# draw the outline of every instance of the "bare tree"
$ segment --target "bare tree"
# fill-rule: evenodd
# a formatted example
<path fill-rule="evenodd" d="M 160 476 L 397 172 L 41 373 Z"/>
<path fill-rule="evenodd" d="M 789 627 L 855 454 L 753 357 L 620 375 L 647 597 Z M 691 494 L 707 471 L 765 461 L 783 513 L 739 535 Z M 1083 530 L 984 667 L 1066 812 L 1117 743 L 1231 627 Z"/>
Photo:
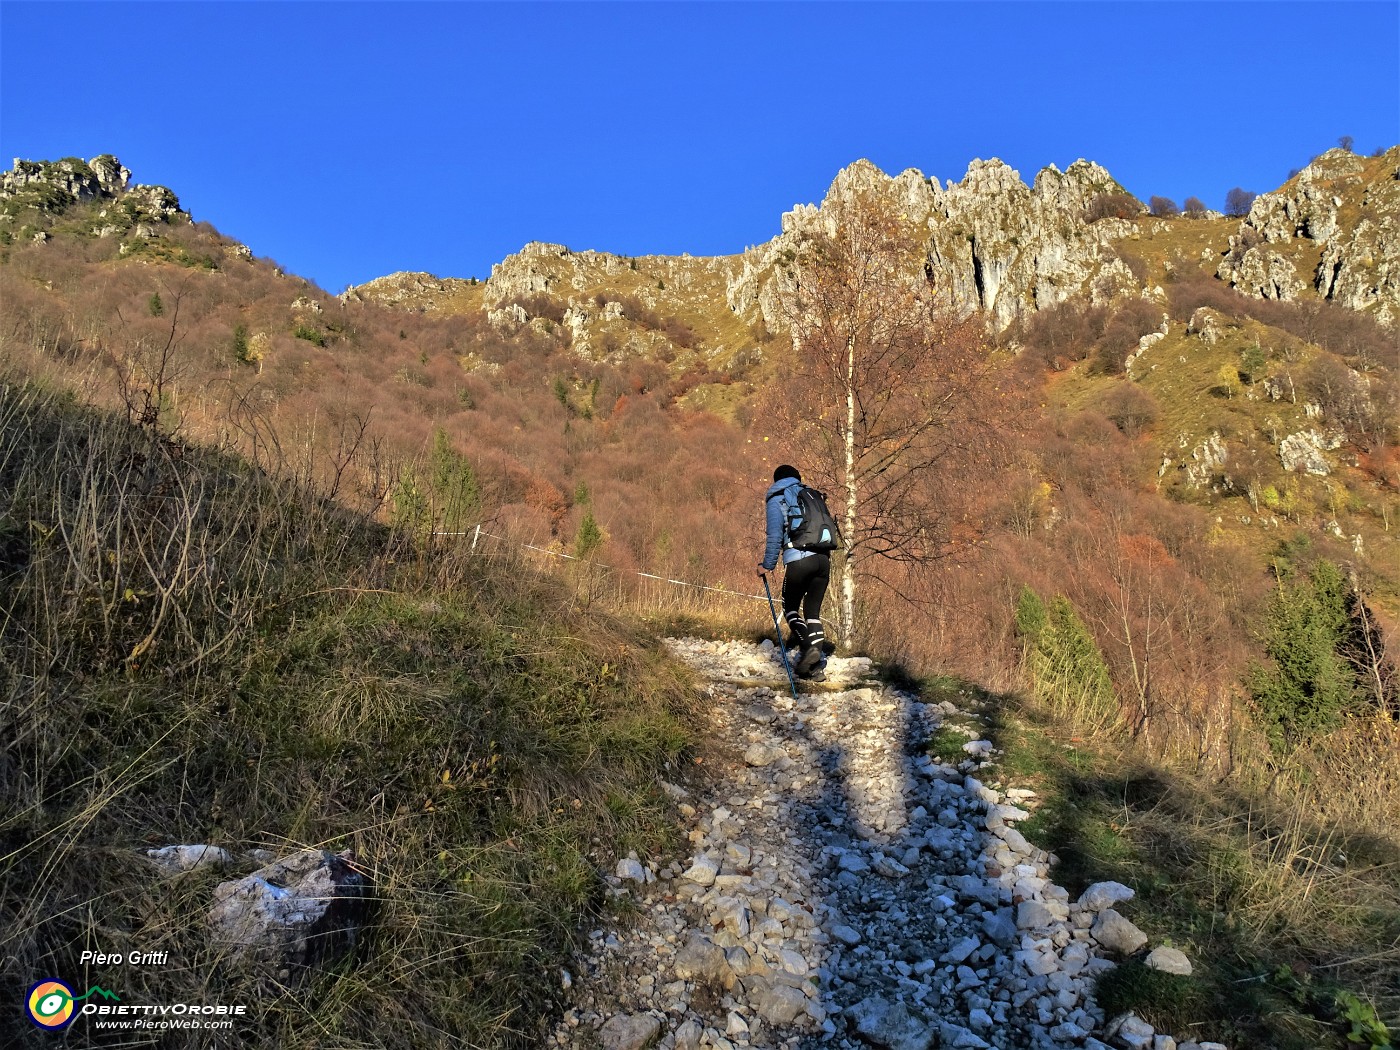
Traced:
<path fill-rule="evenodd" d="M 1149 200 L 1149 210 L 1151 215 L 1155 217 L 1170 218 L 1179 214 L 1179 210 L 1175 202 L 1169 198 L 1153 195 Z"/>
<path fill-rule="evenodd" d="M 1234 217 L 1243 217 L 1248 215 L 1257 194 L 1239 187 L 1234 187 L 1227 193 L 1225 201 L 1225 214 Z"/>
<path fill-rule="evenodd" d="M 1400 676 L 1393 653 L 1387 651 L 1383 632 L 1367 604 L 1367 598 L 1354 567 L 1350 571 L 1350 585 L 1349 599 L 1350 627 L 1342 646 L 1343 655 L 1351 662 L 1356 671 L 1360 688 L 1367 697 L 1375 702 L 1377 710 L 1392 717 L 1400 718 Z"/>
<path fill-rule="evenodd" d="M 1185 199 L 1183 209 L 1186 215 L 1191 218 L 1200 218 L 1205 216 L 1207 208 L 1203 201 L 1193 195 Z"/>
<path fill-rule="evenodd" d="M 845 555 L 838 574 L 841 627 L 848 641 L 858 637 L 858 590 L 864 582 L 881 582 L 893 589 L 906 573 L 881 570 L 942 557 L 957 547 L 960 491 L 973 479 L 965 475 L 998 444 L 998 420 L 1007 413 L 1010 400 L 998 386 L 1000 371 L 993 364 L 980 317 L 957 315 L 933 283 L 922 244 L 893 201 L 867 189 L 829 206 L 825 228 L 805 233 L 782 274 L 783 302 L 792 335 L 792 360 L 776 412 L 786 424 L 799 461 L 812 464 L 811 474 L 838 493 L 833 508 L 841 519 Z"/>
<path fill-rule="evenodd" d="M 153 337 L 140 331 L 116 310 L 116 314 L 123 336 L 121 350 L 109 355 L 118 390 L 129 420 L 154 434 L 161 433 L 161 414 L 169 408 L 169 398 L 184 375 L 186 365 L 182 358 L 181 349 L 185 335 L 179 317 L 191 276 L 187 276 L 174 288 L 160 281 L 170 302 L 168 309 L 163 302 L 161 313 L 152 315 L 158 318 L 168 315 L 168 321 Z M 178 420 L 168 427 L 171 435 L 181 428 Z"/>

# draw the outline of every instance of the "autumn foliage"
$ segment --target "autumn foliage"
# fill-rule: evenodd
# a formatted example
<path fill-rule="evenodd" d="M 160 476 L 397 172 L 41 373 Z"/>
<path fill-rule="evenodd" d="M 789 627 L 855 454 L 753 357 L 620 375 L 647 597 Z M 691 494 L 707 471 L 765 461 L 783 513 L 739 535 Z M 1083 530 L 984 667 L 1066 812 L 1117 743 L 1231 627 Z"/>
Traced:
<path fill-rule="evenodd" d="M 538 294 L 517 302 L 529 319 L 501 327 L 484 314 L 415 313 L 338 299 L 262 260 L 245 258 L 209 227 L 170 227 L 154 243 L 124 252 L 120 239 L 71 234 L 6 247 L 0 271 L 0 366 L 119 409 L 172 444 L 200 442 L 235 451 L 264 472 L 312 478 L 342 506 L 411 527 L 429 551 L 447 544 L 528 544 L 559 563 L 583 551 L 600 573 L 589 589 L 628 601 L 659 586 L 641 573 L 749 594 L 762 536 L 762 492 L 776 462 L 796 462 L 841 514 L 854 490 L 850 549 L 837 565 L 864 585 L 849 607 L 863 643 L 918 670 L 952 670 L 1008 687 L 1022 684 L 1036 645 L 1015 624 L 1020 595 L 1034 592 L 1064 638 L 1091 639 L 1111 686 L 1117 723 L 1223 766 L 1252 707 L 1245 681 L 1274 586 L 1258 546 L 1219 531 L 1208 509 L 1173 500 L 1155 483 L 1167 406 L 1120 374 L 1142 336 L 1208 306 L 1230 321 L 1271 326 L 1279 335 L 1271 357 L 1250 366 L 1250 385 L 1282 376 L 1332 423 L 1355 435 L 1359 469 L 1400 488 L 1394 448 L 1396 393 L 1387 334 L 1370 319 L 1327 303 L 1276 303 L 1242 297 L 1190 266 L 1178 266 L 1164 304 L 1136 297 L 1096 305 L 1073 299 L 1034 313 L 1003 346 L 992 343 L 976 319 L 956 316 L 924 273 L 919 244 L 874 202 L 850 202 L 865 218 L 809 239 L 779 279 L 789 307 L 788 332 L 758 336 L 740 379 L 706 358 L 694 329 L 627 296 L 615 299 L 625 320 L 667 338 L 675 360 L 575 354 L 559 300 Z M 1103 385 L 1093 404 L 1056 408 L 1044 391 L 1074 367 Z M 728 419 L 689 407 L 692 391 L 731 384 L 743 392 Z M 1294 367 L 1296 345 L 1321 350 Z"/>

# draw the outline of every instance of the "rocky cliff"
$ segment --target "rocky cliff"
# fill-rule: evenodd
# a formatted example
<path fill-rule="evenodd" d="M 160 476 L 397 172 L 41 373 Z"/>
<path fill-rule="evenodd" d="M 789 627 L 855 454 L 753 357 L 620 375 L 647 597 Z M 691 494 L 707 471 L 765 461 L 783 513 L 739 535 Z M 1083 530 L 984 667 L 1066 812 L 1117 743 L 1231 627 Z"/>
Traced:
<path fill-rule="evenodd" d="M 95 214 L 87 232 L 103 237 L 134 231 L 137 236 L 148 236 L 154 223 L 190 222 L 176 195 L 165 187 L 153 185 L 130 185 L 131 172 L 112 155 L 105 154 L 86 161 L 73 157 L 54 162 L 16 159 L 11 170 L 0 173 L 0 228 L 33 234 L 38 240 L 48 237 L 43 221 L 75 204 L 92 201 L 112 203 Z"/>
<path fill-rule="evenodd" d="M 1400 318 L 1400 146 L 1379 157 L 1362 158 L 1339 148 L 1324 153 L 1278 190 L 1257 196 L 1218 267 L 1216 275 L 1246 293 L 1267 298 L 1293 299 L 1309 291 L 1355 310 L 1371 312 L 1380 323 L 1393 327 Z"/>
<path fill-rule="evenodd" d="M 1181 249 L 1190 230 L 1191 254 L 1216 269 L 1218 277 L 1246 294 L 1282 300 L 1315 293 L 1394 325 L 1400 316 L 1400 155 L 1399 146 L 1381 157 L 1364 159 L 1339 149 L 1324 154 L 1277 191 L 1260 195 L 1232 237 L 1227 223 L 1213 219 L 1154 220 L 1100 165 L 1080 159 L 1063 171 L 1049 165 L 1028 186 L 1016 171 L 997 159 L 973 161 L 961 181 L 941 183 L 912 168 L 892 178 L 864 159 L 838 173 L 821 205 L 799 205 L 783 216 L 781 235 L 738 256 L 707 258 L 653 256 L 634 258 L 535 242 L 495 266 L 477 301 L 497 325 L 565 324 L 581 354 L 596 356 L 665 351 L 666 340 L 635 322 L 636 307 L 687 322 L 710 357 L 727 362 L 757 353 L 765 333 L 782 330 L 783 262 L 806 235 L 827 227 L 856 194 L 872 192 L 890 197 L 926 246 L 926 272 L 958 311 L 980 311 L 998 332 L 1030 314 L 1078 296 L 1096 303 L 1154 292 L 1142 266 L 1130 267 L 1131 241 L 1158 238 Z M 421 275 L 396 275 L 346 293 L 421 310 L 467 300 L 450 283 Z M 1116 213 L 1094 220 L 1104 199 L 1117 202 Z"/>
<path fill-rule="evenodd" d="M 772 328 L 780 325 L 774 280 L 775 263 L 805 235 L 831 221 L 830 216 L 857 193 L 872 191 L 890 196 L 927 244 L 927 272 L 958 310 L 980 309 L 998 332 L 1027 313 L 1058 303 L 1076 294 L 1091 294 L 1096 278 L 1107 277 L 1113 289 L 1131 283 L 1131 276 L 1108 247 L 1134 229 L 1129 221 L 1110 218 L 1086 222 L 1087 208 L 1099 195 L 1124 193 L 1104 168 L 1080 159 L 1063 172 L 1052 166 L 1041 171 L 1030 188 L 1008 165 L 996 159 L 973 161 L 962 181 L 941 186 L 913 168 L 892 179 L 868 161 L 858 161 L 837 175 L 821 207 L 800 206 L 784 216 L 784 233 L 774 241 L 745 253 L 739 272 L 727 291 L 729 306 L 736 311 L 756 309 Z"/>
<path fill-rule="evenodd" d="M 534 241 L 494 266 L 489 280 L 479 283 L 408 273 L 394 274 L 347 290 L 341 298 L 424 311 L 482 309 L 494 324 L 507 329 L 523 325 L 562 326 L 570 333 L 573 349 L 584 357 L 600 359 L 641 355 L 673 357 L 678 350 L 692 350 L 722 364 L 750 349 L 757 340 L 747 324 L 753 318 L 740 318 L 723 308 L 727 286 L 737 269 L 737 260 L 729 257 L 655 256 L 632 257 L 596 251 L 575 251 L 562 245 Z"/>
<path fill-rule="evenodd" d="M 748 339 L 745 331 L 716 313 L 735 262 L 728 257 L 656 256 L 628 257 L 593 251 L 575 252 L 561 245 L 534 243 L 494 267 L 486 286 L 486 304 L 493 320 L 522 321 L 537 315 L 544 301 L 552 300 L 564 308 L 555 319 L 569 329 L 576 349 L 587 356 L 615 356 L 619 353 L 655 353 L 667 340 L 663 328 L 677 334 L 687 330 L 714 356 L 727 357 Z M 682 344 L 693 341 L 682 333 Z"/>
<path fill-rule="evenodd" d="M 780 260 L 808 233 L 833 222 L 840 205 L 857 192 L 889 193 L 926 242 L 928 270 L 959 309 L 983 311 L 998 331 L 1024 315 L 1079 294 L 1101 297 L 1139 289 L 1111 246 L 1134 231 L 1133 222 L 1111 218 L 1087 223 L 1086 210 L 1099 195 L 1124 192 L 1103 167 L 1077 160 L 1064 172 L 1049 166 L 1027 187 L 1017 172 L 998 160 L 973 162 L 963 180 L 943 186 L 912 169 L 892 178 L 867 161 L 856 162 L 837 175 L 822 206 L 800 205 L 783 216 L 783 231 L 777 238 L 732 257 L 629 257 L 594 251 L 574 251 L 562 245 L 533 243 L 495 266 L 480 301 L 495 323 L 511 326 L 550 318 L 569 327 L 576 349 L 588 356 L 654 352 L 656 337 L 626 324 L 636 307 L 692 324 L 712 357 L 727 360 L 753 353 L 767 332 L 782 330 Z M 439 308 L 457 294 L 449 284 L 429 276 L 399 274 L 349 290 L 347 298 L 367 298 L 420 310 Z"/>
<path fill-rule="evenodd" d="M 74 158 L 51 162 L 15 159 L 11 171 L 0 173 L 0 200 L 9 201 L 21 196 L 27 191 L 40 203 L 52 210 L 65 204 L 100 197 L 115 197 L 127 188 L 132 173 L 112 155 L 102 155 L 87 162 Z"/>
<path fill-rule="evenodd" d="M 453 305 L 480 305 L 480 282 L 457 278 L 439 278 L 432 274 L 421 272 L 397 272 L 347 289 L 339 298 L 346 302 L 371 302 L 388 307 L 426 313 L 448 309 Z"/>

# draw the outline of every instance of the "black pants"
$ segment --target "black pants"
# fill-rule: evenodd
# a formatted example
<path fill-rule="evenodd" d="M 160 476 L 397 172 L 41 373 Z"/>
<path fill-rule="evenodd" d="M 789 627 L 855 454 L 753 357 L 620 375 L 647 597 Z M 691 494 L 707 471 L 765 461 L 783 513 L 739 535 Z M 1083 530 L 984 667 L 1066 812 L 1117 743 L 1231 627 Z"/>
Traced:
<path fill-rule="evenodd" d="M 785 616 L 793 639 L 798 640 L 804 651 L 825 641 L 821 618 L 821 607 L 830 579 L 830 557 L 822 552 L 786 564 L 782 590 L 782 602 Z"/>

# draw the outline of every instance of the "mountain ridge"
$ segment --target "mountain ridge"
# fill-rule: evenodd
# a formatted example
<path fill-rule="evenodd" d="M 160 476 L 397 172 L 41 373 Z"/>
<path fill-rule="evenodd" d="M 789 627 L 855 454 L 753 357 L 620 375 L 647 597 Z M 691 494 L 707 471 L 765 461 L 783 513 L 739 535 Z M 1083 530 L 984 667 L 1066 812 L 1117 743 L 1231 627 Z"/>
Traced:
<path fill-rule="evenodd" d="M 1052 164 L 1040 170 L 1028 187 L 1018 172 L 996 158 L 973 161 L 961 181 L 944 186 L 913 167 L 891 177 L 867 160 L 858 160 L 837 173 L 821 205 L 797 205 L 782 216 L 782 232 L 771 240 L 732 256 L 626 256 L 534 242 L 493 266 L 480 301 L 497 310 L 511 299 L 532 294 L 562 295 L 569 309 L 581 305 L 571 293 L 589 284 L 587 265 L 541 264 L 547 258 L 589 260 L 608 275 L 641 259 L 672 288 L 685 287 L 687 275 L 725 273 L 724 306 L 748 324 L 760 322 L 774 330 L 782 325 L 772 280 L 776 261 L 802 231 L 820 226 L 835 205 L 861 188 L 892 196 L 913 225 L 927 233 L 927 263 L 957 310 L 979 309 L 999 333 L 1037 312 L 1081 295 L 1096 303 L 1122 294 L 1150 294 L 1156 282 L 1137 276 L 1130 261 L 1133 243 L 1163 234 L 1193 245 L 1198 261 L 1217 260 L 1216 274 L 1227 284 L 1260 298 L 1295 299 L 1310 289 L 1393 327 L 1400 311 L 1400 200 L 1395 192 L 1400 146 L 1377 158 L 1361 158 L 1338 148 L 1323 154 L 1278 189 L 1257 196 L 1248 214 L 1231 220 L 1211 211 L 1200 218 L 1155 218 L 1133 197 L 1131 217 L 1085 218 L 1092 203 L 1108 194 L 1130 197 L 1108 171 L 1092 161 L 1079 159 L 1062 172 Z M 381 289 L 407 277 L 398 273 L 350 288 L 344 295 L 395 304 Z M 652 296 L 650 306 L 688 308 L 684 296 Z M 415 305 L 436 308 L 449 297 L 427 289 Z M 579 314 L 574 327 L 587 329 L 589 317 Z M 1300 276 L 1300 263 L 1312 271 L 1308 280 Z M 443 280 L 431 275 L 416 275 L 427 282 Z"/>

